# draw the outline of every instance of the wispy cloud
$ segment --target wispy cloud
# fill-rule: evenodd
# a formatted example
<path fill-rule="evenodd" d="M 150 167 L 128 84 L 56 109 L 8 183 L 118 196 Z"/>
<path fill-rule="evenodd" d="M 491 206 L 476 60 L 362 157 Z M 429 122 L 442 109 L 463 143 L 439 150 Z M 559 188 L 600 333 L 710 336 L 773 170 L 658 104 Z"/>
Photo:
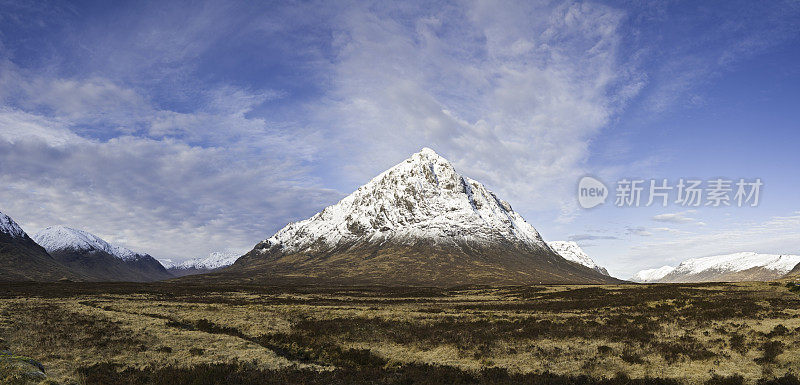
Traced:
<path fill-rule="evenodd" d="M 693 233 L 667 230 L 671 235 L 667 237 L 660 237 L 649 242 L 635 245 L 631 247 L 631 255 L 633 259 L 640 256 L 649 260 L 662 258 L 667 260 L 746 251 L 769 253 L 798 253 L 797 234 L 800 234 L 800 215 L 795 214 L 783 216 L 776 216 L 762 222 L 737 224 L 728 228 L 719 228 Z"/>
<path fill-rule="evenodd" d="M 84 79 L 31 75 L 7 63 L 2 78 L 5 92 L 0 98 L 6 106 L 0 107 L 0 179 L 3 183 L 1 208 L 16 217 L 29 232 L 48 225 L 63 224 L 83 228 L 135 249 L 158 255 L 182 258 L 203 255 L 220 248 L 250 246 L 287 223 L 310 215 L 325 205 L 334 202 L 342 194 L 322 186 L 308 165 L 320 145 L 314 129 L 283 130 L 262 118 L 249 116 L 251 110 L 261 104 L 281 97 L 280 93 L 268 90 L 255 93 L 229 86 L 207 89 L 201 103 L 188 113 L 160 108 L 137 90 L 100 77 Z"/>
<path fill-rule="evenodd" d="M 335 41 L 339 51 L 335 65 L 335 86 L 327 102 L 317 110 L 321 120 L 330 121 L 342 130 L 340 138 L 343 157 L 356 156 L 344 177 L 364 180 L 409 153 L 427 144 L 452 160 L 463 173 L 487 183 L 511 201 L 520 202 L 523 210 L 576 206 L 568 191 L 587 157 L 587 143 L 608 120 L 621 101 L 616 90 L 638 80 L 626 77 L 625 63 L 618 61 L 619 27 L 624 14 L 609 7 L 590 4 L 538 5 L 520 2 L 511 7 L 499 7 L 492 3 L 476 2 L 463 9 L 445 6 L 432 8 L 422 14 L 406 13 L 407 9 L 355 8 L 344 15 L 339 37 Z"/>
<path fill-rule="evenodd" d="M 37 133 L 53 132 L 49 135 L 27 135 L 11 141 L 0 139 L 0 179 L 4 210 L 15 216 L 29 232 L 51 224 L 65 224 L 83 228 L 135 248 L 161 256 L 184 257 L 201 255 L 218 248 L 251 245 L 291 220 L 301 219 L 340 197 L 339 193 L 320 187 L 300 161 L 280 156 L 265 156 L 257 163 L 237 158 L 243 153 L 228 149 L 195 147 L 175 140 L 157 140 L 128 136 L 102 141 L 69 136 L 63 141 L 58 122 L 51 122 L 52 130 L 36 121 L 12 121 L 10 127 L 36 126 Z M 8 124 L 11 117 L 0 113 L 0 121 Z M 9 126 L 0 126 L 1 132 Z"/>
<path fill-rule="evenodd" d="M 615 240 L 620 238 L 613 236 L 596 235 L 590 234 L 575 234 L 577 235 L 572 235 L 567 238 L 571 241 L 575 241 L 596 240 Z"/>
<path fill-rule="evenodd" d="M 694 6 L 688 17 L 677 17 L 668 11 L 675 4 L 640 4 L 650 9 L 646 11 L 630 9 L 640 17 L 635 22 L 663 26 L 649 32 L 645 25 L 633 24 L 641 28 L 633 39 L 648 39 L 650 44 L 639 41 L 634 46 L 643 46 L 640 57 L 648 62 L 648 89 L 644 90 L 643 104 L 648 114 L 663 114 L 676 104 L 691 105 L 703 104 L 702 87 L 721 76 L 740 63 L 770 48 L 794 39 L 800 31 L 800 27 L 794 20 L 800 13 L 796 3 L 789 0 L 758 4 L 732 1 L 721 7 Z M 709 25 L 708 20 L 721 14 L 728 15 L 717 24 Z M 669 30 L 670 39 L 665 36 L 664 29 Z"/>
<path fill-rule="evenodd" d="M 645 236 L 651 236 L 654 234 L 646 228 L 645 227 L 637 226 L 629 226 L 627 227 L 626 228 L 626 233 L 630 235 Z"/>
<path fill-rule="evenodd" d="M 70 224 L 164 257 L 191 257 L 226 247 L 247 248 L 289 221 L 304 218 L 423 146 L 432 147 L 453 161 L 460 172 L 486 183 L 526 215 L 533 222 L 569 223 L 579 216 L 572 189 L 577 178 L 585 173 L 593 151 L 622 152 L 628 143 L 623 140 L 600 149 L 591 146 L 604 136 L 604 130 L 639 96 L 651 110 L 663 110 L 720 69 L 794 34 L 796 5 L 783 12 L 761 8 L 743 20 L 734 18 L 697 38 L 678 39 L 678 49 L 659 38 L 650 41 L 643 24 L 668 18 L 667 5 L 653 11 L 631 4 L 625 9 L 597 3 L 474 2 L 425 4 L 370 2 L 344 5 L 313 2 L 289 3 L 201 2 L 188 6 L 173 2 L 131 2 L 106 10 L 64 3 L 6 3 L 0 10 L 0 206 L 30 230 L 56 223 Z M 624 223 L 615 235 L 575 234 L 571 240 L 613 240 L 630 235 L 673 233 L 667 229 Z M 595 167 L 613 174 L 651 168 L 655 154 L 630 161 L 622 159 Z M 654 221 L 678 224 L 703 224 L 689 212 L 656 215 Z M 786 226 L 791 217 L 773 219 Z"/>
<path fill-rule="evenodd" d="M 652 217 L 652 220 L 659 222 L 663 222 L 680 224 L 691 223 L 699 225 L 705 225 L 705 223 L 700 221 L 695 218 L 689 217 L 690 214 L 696 213 L 696 210 L 681 211 L 683 212 L 669 213 L 659 214 Z"/>

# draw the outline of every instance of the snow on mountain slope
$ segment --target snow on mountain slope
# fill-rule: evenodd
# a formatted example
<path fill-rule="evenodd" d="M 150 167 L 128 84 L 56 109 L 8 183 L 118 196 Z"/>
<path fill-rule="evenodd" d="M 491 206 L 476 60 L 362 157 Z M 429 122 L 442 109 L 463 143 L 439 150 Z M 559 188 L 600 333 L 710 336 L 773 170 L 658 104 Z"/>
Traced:
<path fill-rule="evenodd" d="M 631 280 L 635 282 L 640 282 L 644 283 L 651 282 L 656 282 L 668 274 L 672 272 L 675 268 L 670 266 L 664 266 L 660 268 L 650 269 L 640 271 L 633 276 Z"/>
<path fill-rule="evenodd" d="M 667 266 L 658 269 L 644 270 L 634 275 L 633 280 L 640 282 L 699 282 L 722 281 L 754 281 L 778 279 L 793 269 L 800 261 L 800 255 L 774 254 L 763 254 L 752 252 L 742 252 L 738 253 L 687 259 L 674 268 Z"/>
<path fill-rule="evenodd" d="M 141 255 L 123 247 L 112 245 L 100 238 L 88 232 L 63 226 L 50 226 L 34 234 L 32 238 L 37 243 L 46 249 L 49 253 L 65 250 L 102 251 L 125 261 L 138 259 Z"/>
<path fill-rule="evenodd" d="M 335 247 L 340 244 L 358 240 L 379 243 L 390 240 L 400 243 L 416 241 L 422 239 L 438 244 L 462 241 L 483 244 L 501 241 L 541 248 L 546 246 L 537 231 L 512 209 L 508 203 L 500 200 L 482 184 L 458 174 L 450 163 L 430 149 L 425 148 L 405 161 L 385 171 L 336 204 L 328 207 L 307 220 L 290 224 L 257 246 L 263 253 L 278 247 L 285 254 L 308 249 L 319 251 Z"/>
<path fill-rule="evenodd" d="M 547 243 L 557 254 L 570 261 L 575 262 L 593 269 L 605 275 L 609 275 L 607 270 L 593 261 L 580 247 L 576 242 L 566 241 L 552 241 Z"/>
<path fill-rule="evenodd" d="M 238 258 L 244 254 L 243 252 L 233 251 L 217 251 L 212 253 L 206 257 L 187 260 L 179 263 L 174 264 L 168 268 L 179 269 L 189 269 L 212 270 L 232 265 Z"/>
<path fill-rule="evenodd" d="M 23 238 L 27 235 L 21 228 L 13 219 L 6 215 L 0 212 L 0 232 L 7 234 L 14 238 Z"/>
<path fill-rule="evenodd" d="M 689 259 L 681 263 L 672 273 L 683 275 L 694 275 L 709 271 L 719 271 L 738 272 L 758 267 L 779 272 L 786 274 L 796 265 L 800 262 L 800 256 L 796 255 L 761 254 L 752 252 L 741 252 L 732 254 Z"/>

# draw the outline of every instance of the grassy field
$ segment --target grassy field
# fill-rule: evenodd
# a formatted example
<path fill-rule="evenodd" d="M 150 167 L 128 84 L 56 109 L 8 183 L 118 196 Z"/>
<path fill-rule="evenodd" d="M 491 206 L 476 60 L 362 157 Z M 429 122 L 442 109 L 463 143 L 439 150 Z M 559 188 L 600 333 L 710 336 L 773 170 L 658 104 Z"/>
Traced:
<path fill-rule="evenodd" d="M 340 384 L 363 383 L 386 384 L 756 384 L 797 384 L 800 367 L 800 295 L 777 283 L 587 286 L 555 286 L 445 289 L 217 287 L 166 284 L 95 284 L 63 283 L 55 284 L 0 284 L 0 349 L 42 363 L 48 376 L 41 384 Z M 0 358 L 0 384 L 40 383 L 17 372 Z"/>

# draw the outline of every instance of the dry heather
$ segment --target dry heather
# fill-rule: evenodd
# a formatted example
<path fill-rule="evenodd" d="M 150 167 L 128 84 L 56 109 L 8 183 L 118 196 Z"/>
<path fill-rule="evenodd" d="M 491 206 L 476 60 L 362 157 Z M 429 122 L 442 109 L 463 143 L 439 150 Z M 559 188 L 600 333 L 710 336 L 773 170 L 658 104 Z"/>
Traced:
<path fill-rule="evenodd" d="M 796 384 L 800 359 L 800 295 L 781 285 L 765 283 L 669 285 L 569 286 L 435 289 L 419 288 L 292 288 L 229 286 L 209 287 L 166 284 L 84 284 L 64 283 L 44 285 L 10 284 L 0 290 L 0 348 L 42 362 L 51 384 L 272 384 L 295 383 L 319 384 L 354 383 L 399 384 L 520 384 Z"/>

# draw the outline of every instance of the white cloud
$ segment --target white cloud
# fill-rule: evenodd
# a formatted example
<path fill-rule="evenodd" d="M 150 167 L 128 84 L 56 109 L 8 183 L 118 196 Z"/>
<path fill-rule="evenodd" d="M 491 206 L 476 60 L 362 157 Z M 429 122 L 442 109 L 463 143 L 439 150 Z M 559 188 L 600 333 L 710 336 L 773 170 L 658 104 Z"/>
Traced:
<path fill-rule="evenodd" d="M 659 214 L 652 217 L 652 220 L 659 222 L 676 223 L 676 224 L 685 223 L 692 223 L 700 225 L 704 225 L 706 224 L 694 218 L 687 216 L 696 212 L 695 210 L 688 210 L 683 212 L 669 213 Z"/>
<path fill-rule="evenodd" d="M 6 107 L 0 107 L 0 138 L 12 143 L 27 139 L 34 138 L 44 141 L 52 146 L 63 145 L 73 142 L 80 141 L 80 137 L 62 125 L 55 122 L 45 117 L 29 113 Z"/>
<path fill-rule="evenodd" d="M 646 228 L 640 226 L 636 227 L 632 226 L 628 226 L 626 229 L 626 233 L 632 235 L 636 235 L 645 237 L 654 235 L 653 234 L 653 233 Z"/>
<path fill-rule="evenodd" d="M 194 59 L 227 34 L 241 29 L 228 6 L 209 5 L 167 11 L 156 5 L 142 11 L 161 13 L 160 17 L 139 17 L 126 28 L 97 33 L 95 29 L 73 30 L 57 43 L 64 46 L 76 43 L 68 52 L 81 52 L 71 65 L 88 64 L 71 76 L 55 62 L 65 60 L 66 52 L 51 52 L 53 67 L 25 68 L 14 62 L 13 51 L 0 51 L 0 209 L 12 215 L 30 232 L 51 224 L 64 224 L 82 228 L 129 247 L 163 257 L 194 257 L 225 248 L 247 249 L 291 220 L 304 219 L 342 195 L 321 185 L 320 180 L 312 174 L 311 163 L 317 157 L 323 139 L 318 128 L 278 124 L 252 114 L 252 110 L 286 96 L 280 91 L 263 88 L 252 90 L 224 84 L 201 84 L 185 78 L 197 63 Z M 179 108 L 171 109 L 152 100 L 167 91 L 166 105 L 177 101 Z M 181 23 L 168 23 L 170 15 L 180 17 Z M 54 24 L 67 20 L 56 18 Z"/>
<path fill-rule="evenodd" d="M 667 227 L 654 227 L 656 228 L 651 228 L 652 231 L 663 232 L 671 233 L 676 234 L 690 234 L 690 232 L 673 228 Z"/>

